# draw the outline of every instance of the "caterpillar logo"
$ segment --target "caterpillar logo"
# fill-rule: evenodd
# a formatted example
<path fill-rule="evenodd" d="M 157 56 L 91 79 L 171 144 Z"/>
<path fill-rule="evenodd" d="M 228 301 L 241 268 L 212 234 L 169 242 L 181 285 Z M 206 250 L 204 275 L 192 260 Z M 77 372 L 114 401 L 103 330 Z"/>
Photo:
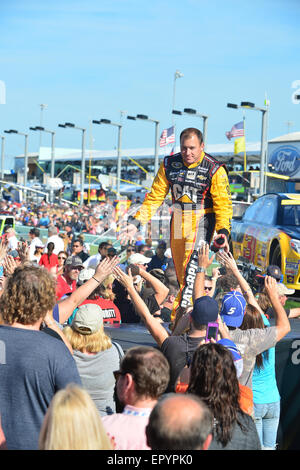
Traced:
<path fill-rule="evenodd" d="M 182 293 L 181 304 L 182 307 L 185 308 L 191 305 L 191 300 L 193 293 L 194 284 L 196 276 L 196 271 L 198 266 L 197 257 L 197 252 L 195 256 L 192 255 L 189 263 L 187 267 L 186 272 L 185 285 Z"/>

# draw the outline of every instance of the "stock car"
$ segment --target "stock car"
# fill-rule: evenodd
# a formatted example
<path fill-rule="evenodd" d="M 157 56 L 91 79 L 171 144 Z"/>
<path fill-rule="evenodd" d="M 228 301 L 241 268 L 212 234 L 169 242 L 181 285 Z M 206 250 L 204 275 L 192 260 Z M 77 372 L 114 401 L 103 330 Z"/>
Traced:
<path fill-rule="evenodd" d="M 233 219 L 232 224 L 230 243 L 231 252 L 236 260 L 240 260 L 254 266 L 264 274 L 269 264 L 280 266 L 282 272 L 284 284 L 289 288 L 300 291 L 300 274 L 299 270 L 300 262 L 300 194 L 280 193 L 269 193 L 260 197 L 252 204 L 247 209 L 242 217 Z"/>

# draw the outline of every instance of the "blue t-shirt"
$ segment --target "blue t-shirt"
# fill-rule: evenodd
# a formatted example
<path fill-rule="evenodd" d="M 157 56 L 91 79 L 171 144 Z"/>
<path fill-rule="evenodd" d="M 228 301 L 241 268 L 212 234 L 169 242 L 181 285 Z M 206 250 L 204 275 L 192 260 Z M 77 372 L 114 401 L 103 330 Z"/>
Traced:
<path fill-rule="evenodd" d="M 8 449 L 31 450 L 38 449 L 38 440 L 41 427 L 48 407 L 55 393 L 70 383 L 82 385 L 75 361 L 65 344 L 61 341 L 41 331 L 31 330 L 0 325 L 0 412 L 3 431 L 6 438 Z"/>
<path fill-rule="evenodd" d="M 268 350 L 268 355 L 266 351 L 262 353 L 263 361 L 263 367 L 259 368 L 255 366 L 252 379 L 253 397 L 253 402 L 257 404 L 273 403 L 279 401 L 280 397 L 277 385 L 275 367 L 275 347 L 273 347 Z M 269 322 L 265 315 L 262 314 L 262 316 L 265 326 L 270 326 Z"/>

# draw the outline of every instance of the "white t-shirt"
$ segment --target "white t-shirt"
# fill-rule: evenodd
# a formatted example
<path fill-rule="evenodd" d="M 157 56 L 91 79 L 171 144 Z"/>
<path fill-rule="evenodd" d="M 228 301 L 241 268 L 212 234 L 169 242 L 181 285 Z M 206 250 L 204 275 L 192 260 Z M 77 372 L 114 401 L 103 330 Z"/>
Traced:
<path fill-rule="evenodd" d="M 89 268 L 96 269 L 96 268 L 100 262 L 102 257 L 101 254 L 97 253 L 98 254 L 93 255 L 88 258 L 87 259 L 83 264 L 83 265 L 85 268 Z"/>
<path fill-rule="evenodd" d="M 53 253 L 57 255 L 60 251 L 64 251 L 65 250 L 64 246 L 64 242 L 62 238 L 57 235 L 53 235 L 47 239 L 44 250 L 44 253 L 47 253 L 47 247 L 48 243 L 53 242 L 54 244 L 54 249 Z"/>

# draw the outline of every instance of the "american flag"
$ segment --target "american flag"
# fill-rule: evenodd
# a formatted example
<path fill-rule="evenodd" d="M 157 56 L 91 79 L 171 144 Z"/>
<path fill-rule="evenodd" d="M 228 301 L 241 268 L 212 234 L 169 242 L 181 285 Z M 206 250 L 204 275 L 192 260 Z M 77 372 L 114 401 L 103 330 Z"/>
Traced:
<path fill-rule="evenodd" d="M 239 137 L 244 136 L 244 125 L 243 121 L 241 121 L 233 126 L 231 130 L 225 134 L 229 141 L 230 140 L 234 137 Z"/>
<path fill-rule="evenodd" d="M 162 147 L 174 142 L 175 142 L 175 133 L 174 126 L 171 127 L 163 130 L 160 137 L 160 147 Z"/>

